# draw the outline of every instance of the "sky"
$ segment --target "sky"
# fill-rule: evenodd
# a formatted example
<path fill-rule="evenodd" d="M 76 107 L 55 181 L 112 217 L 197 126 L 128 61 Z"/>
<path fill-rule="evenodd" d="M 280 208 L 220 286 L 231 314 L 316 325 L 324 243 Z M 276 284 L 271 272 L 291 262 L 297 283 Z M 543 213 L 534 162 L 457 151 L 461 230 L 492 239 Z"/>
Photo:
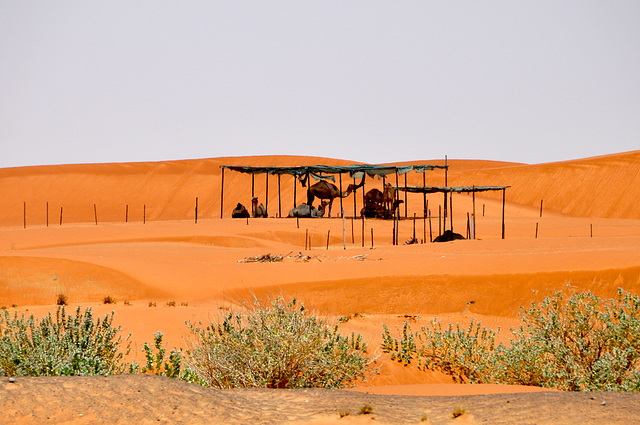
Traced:
<path fill-rule="evenodd" d="M 374 163 L 450 158 L 540 163 L 568 160 L 640 149 L 640 2 L 636 0 L 468 1 L 380 1 L 376 0 L 270 1 L 129 1 L 58 1 L 0 0 L 0 167 L 77 163 L 155 161 L 253 155 L 308 155 Z"/>

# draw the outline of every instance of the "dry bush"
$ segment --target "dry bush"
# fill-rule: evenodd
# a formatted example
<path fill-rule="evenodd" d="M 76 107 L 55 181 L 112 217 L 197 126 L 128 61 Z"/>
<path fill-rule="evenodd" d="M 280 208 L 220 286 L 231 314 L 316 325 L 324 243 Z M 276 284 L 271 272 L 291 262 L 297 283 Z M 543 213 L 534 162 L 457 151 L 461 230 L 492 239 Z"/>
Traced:
<path fill-rule="evenodd" d="M 331 328 L 323 321 L 311 315 L 294 299 L 288 303 L 279 298 L 266 307 L 254 299 L 254 307 L 245 315 L 231 312 L 219 324 L 212 323 L 204 328 L 188 323 L 191 334 L 186 362 L 208 386 L 219 388 L 252 387 L 275 388 L 290 388 L 313 387 L 340 388 L 363 376 L 367 362 L 365 345 L 360 335 L 343 336 L 339 334 L 337 325 Z"/>

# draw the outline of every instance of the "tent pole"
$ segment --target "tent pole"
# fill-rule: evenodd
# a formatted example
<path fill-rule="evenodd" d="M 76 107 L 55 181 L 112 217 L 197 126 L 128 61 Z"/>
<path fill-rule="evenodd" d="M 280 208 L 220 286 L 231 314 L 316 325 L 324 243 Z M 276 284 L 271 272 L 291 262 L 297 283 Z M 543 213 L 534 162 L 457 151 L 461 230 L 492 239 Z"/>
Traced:
<path fill-rule="evenodd" d="M 252 181 L 251 194 L 252 198 L 255 197 L 255 174 L 252 173 L 251 176 Z"/>
<path fill-rule="evenodd" d="M 342 195 L 343 189 L 342 188 L 342 173 L 339 173 L 339 186 L 340 194 Z M 340 200 L 340 204 L 341 214 L 344 218 L 343 199 L 341 195 Z M 354 197 L 355 199 L 355 195 L 354 193 Z"/>
<path fill-rule="evenodd" d="M 475 192 L 476 194 L 475 186 L 474 184 L 472 194 L 472 220 L 473 226 L 472 226 L 474 231 L 473 234 L 473 239 L 476 239 L 476 235 L 475 237 L 477 231 L 476 226 L 476 222 L 475 217 L 476 211 Z"/>
<path fill-rule="evenodd" d="M 278 217 L 282 217 L 281 204 L 281 174 L 278 174 Z"/>
<path fill-rule="evenodd" d="M 453 191 L 451 191 L 450 194 L 449 210 L 450 218 L 450 229 L 453 233 L 453 214 L 452 199 Z"/>
<path fill-rule="evenodd" d="M 506 189 L 507 188 L 503 189 L 503 199 L 502 218 L 502 239 L 505 239 L 505 203 L 506 193 Z"/>
<path fill-rule="evenodd" d="M 223 197 L 224 189 L 224 171 L 225 171 L 224 167 L 220 167 L 222 168 L 221 183 L 221 197 L 220 216 L 221 220 L 223 217 L 223 209 L 224 195 Z"/>
<path fill-rule="evenodd" d="M 427 191 L 423 192 L 423 207 L 424 217 L 428 216 L 427 215 L 427 211 L 428 207 L 427 206 L 426 192 Z M 423 188 L 426 187 L 426 170 L 423 170 Z"/>
<path fill-rule="evenodd" d="M 297 179 L 295 174 L 293 174 L 293 204 L 295 209 L 297 207 L 296 202 L 297 204 L 297 183 L 296 181 Z"/>
<path fill-rule="evenodd" d="M 269 186 L 268 181 L 268 177 L 269 173 L 267 171 L 265 174 L 266 187 L 265 202 L 265 212 L 267 215 L 268 217 L 268 188 Z"/>
<path fill-rule="evenodd" d="M 407 197 L 407 193 L 406 189 L 404 193 L 405 201 L 405 218 L 408 217 L 408 209 L 407 202 L 408 204 Z M 407 186 L 407 173 L 405 173 L 404 175 L 404 179 L 405 189 Z"/>

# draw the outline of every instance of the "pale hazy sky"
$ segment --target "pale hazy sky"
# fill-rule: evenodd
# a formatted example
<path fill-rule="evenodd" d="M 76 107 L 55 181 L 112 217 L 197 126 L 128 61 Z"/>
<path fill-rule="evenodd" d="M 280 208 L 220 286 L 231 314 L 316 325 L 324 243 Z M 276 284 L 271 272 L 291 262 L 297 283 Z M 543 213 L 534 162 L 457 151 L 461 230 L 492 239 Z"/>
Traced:
<path fill-rule="evenodd" d="M 398 1 L 277 1 L 66 1 L 0 0 L 0 167 L 48 164 L 145 161 L 267 154 L 313 155 L 375 163 L 448 157 L 540 163 L 640 149 L 640 0 L 517 1 Z"/>

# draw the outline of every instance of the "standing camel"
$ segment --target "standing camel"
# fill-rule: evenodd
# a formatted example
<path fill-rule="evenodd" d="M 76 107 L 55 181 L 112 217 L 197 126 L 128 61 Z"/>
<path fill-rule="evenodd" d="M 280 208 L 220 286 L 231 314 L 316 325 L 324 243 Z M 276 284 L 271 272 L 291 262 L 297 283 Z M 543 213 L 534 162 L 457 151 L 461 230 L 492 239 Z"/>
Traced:
<path fill-rule="evenodd" d="M 344 198 L 364 184 L 364 176 L 361 184 L 356 185 L 350 184 L 346 191 L 342 192 L 333 184 L 322 180 L 309 187 L 307 204 L 311 206 L 315 197 L 324 200 L 328 200 L 328 217 L 331 217 L 331 211 L 333 200 L 336 198 Z"/>

